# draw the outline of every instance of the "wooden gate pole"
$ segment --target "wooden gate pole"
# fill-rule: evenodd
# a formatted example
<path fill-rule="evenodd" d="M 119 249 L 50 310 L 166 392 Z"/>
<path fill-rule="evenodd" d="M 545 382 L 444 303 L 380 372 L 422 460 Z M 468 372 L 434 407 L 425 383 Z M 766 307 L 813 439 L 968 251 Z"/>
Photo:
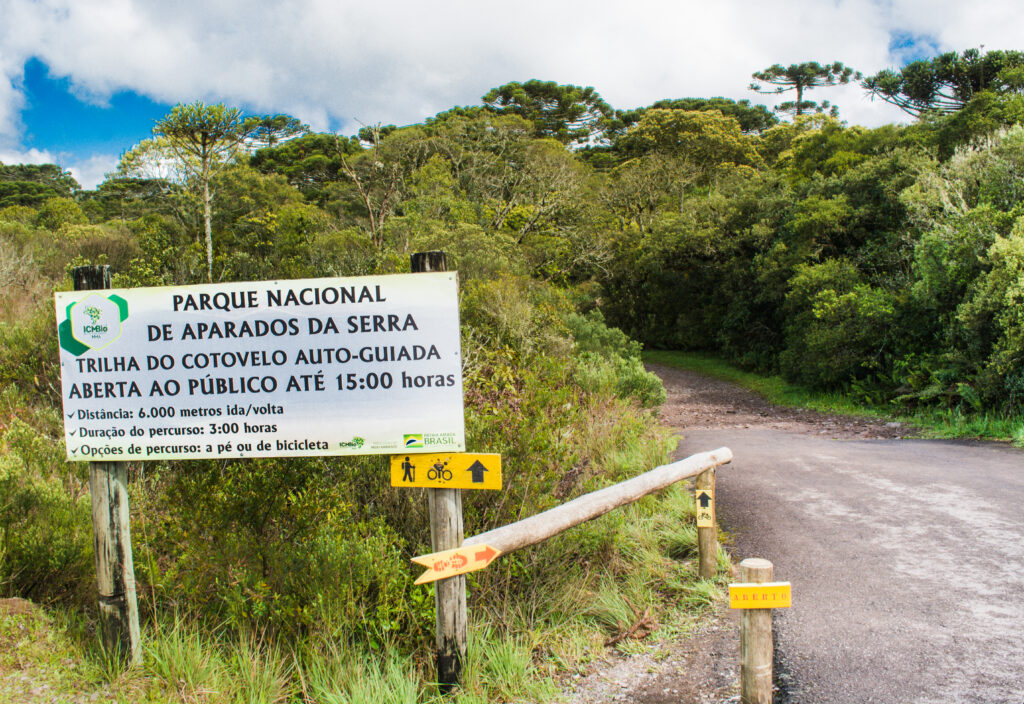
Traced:
<path fill-rule="evenodd" d="M 771 704 L 773 685 L 773 660 L 772 609 L 744 609 L 741 618 L 741 674 L 741 704 Z M 747 558 L 740 563 L 740 578 L 742 583 L 764 583 L 773 581 L 773 565 L 770 561 L 759 558 Z"/>
<path fill-rule="evenodd" d="M 467 616 L 465 575 L 459 575 L 435 582 L 436 630 L 436 655 L 438 683 L 442 691 L 447 692 L 459 683 L 466 651 L 468 622 Z M 461 489 L 427 489 L 429 504 L 432 551 L 437 552 L 462 547 L 464 534 Z M 443 252 L 434 251 L 411 254 L 411 271 L 415 273 L 446 271 L 446 258 Z"/>
<path fill-rule="evenodd" d="M 714 577 L 717 571 L 718 540 L 717 535 L 717 512 L 714 499 L 711 503 L 712 515 L 712 525 L 708 527 L 697 527 L 698 532 L 699 576 L 706 579 Z M 695 489 L 698 496 L 701 490 L 709 490 L 713 497 L 714 493 L 716 480 L 715 469 L 711 468 L 698 475 L 695 480 Z"/>
<path fill-rule="evenodd" d="M 103 645 L 109 651 L 119 651 L 132 666 L 141 663 L 141 643 L 130 533 L 126 464 L 121 462 L 89 462 L 89 481 L 92 509 L 93 537 L 97 578 L 100 630 Z M 73 269 L 74 290 L 110 289 L 110 272 L 108 266 L 84 266 Z"/>

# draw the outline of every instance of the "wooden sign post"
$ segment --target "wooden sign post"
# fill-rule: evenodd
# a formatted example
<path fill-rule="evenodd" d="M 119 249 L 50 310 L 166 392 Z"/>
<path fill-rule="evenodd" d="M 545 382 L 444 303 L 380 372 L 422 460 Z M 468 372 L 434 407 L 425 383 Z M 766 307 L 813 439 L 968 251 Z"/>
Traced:
<path fill-rule="evenodd" d="M 436 632 L 436 658 L 438 683 L 442 691 L 448 691 L 459 682 L 466 651 L 468 629 L 465 575 L 460 574 L 435 582 Z M 464 535 L 461 489 L 427 489 L 429 506 L 432 549 L 435 554 L 462 547 Z M 411 271 L 415 273 L 438 272 L 447 271 L 445 253 L 438 251 L 411 254 Z"/>
<path fill-rule="evenodd" d="M 747 558 L 740 563 L 742 584 L 730 585 L 730 608 L 742 608 L 740 668 L 741 689 L 740 700 L 742 704 L 771 704 L 773 687 L 773 661 L 772 608 L 790 607 L 791 591 L 789 583 L 772 583 L 773 565 L 770 561 L 758 558 Z"/>
<path fill-rule="evenodd" d="M 699 577 L 707 579 L 714 577 L 717 570 L 717 555 L 718 549 L 717 526 L 717 519 L 714 500 L 715 484 L 715 469 L 711 468 L 698 475 L 695 481 L 695 496 L 697 516 Z"/>
<path fill-rule="evenodd" d="M 126 463 L 120 462 L 89 462 L 89 475 L 99 607 L 100 634 L 104 647 L 110 652 L 119 651 L 132 666 L 141 663 L 141 642 L 130 534 Z M 110 289 L 110 272 L 108 266 L 84 266 L 73 269 L 74 290 Z"/>

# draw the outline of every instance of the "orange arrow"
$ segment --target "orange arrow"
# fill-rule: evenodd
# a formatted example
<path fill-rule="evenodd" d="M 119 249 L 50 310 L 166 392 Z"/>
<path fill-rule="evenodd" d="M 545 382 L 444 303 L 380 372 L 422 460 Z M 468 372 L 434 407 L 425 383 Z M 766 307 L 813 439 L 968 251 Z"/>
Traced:
<path fill-rule="evenodd" d="M 484 550 L 480 552 L 476 552 L 474 556 L 477 561 L 482 560 L 488 563 L 496 557 L 499 553 L 495 549 L 485 545 Z"/>
<path fill-rule="evenodd" d="M 412 562 L 425 566 L 428 570 L 415 580 L 414 584 L 422 584 L 485 568 L 502 552 L 488 545 L 458 548 L 454 549 L 412 558 Z M 478 551 L 474 548 L 484 548 Z"/>

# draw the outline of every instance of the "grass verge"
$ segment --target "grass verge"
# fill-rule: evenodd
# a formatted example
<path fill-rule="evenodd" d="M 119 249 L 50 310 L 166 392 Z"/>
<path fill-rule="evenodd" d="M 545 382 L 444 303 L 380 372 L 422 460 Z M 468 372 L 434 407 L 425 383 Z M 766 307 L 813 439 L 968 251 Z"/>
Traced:
<path fill-rule="evenodd" d="M 551 702 L 560 700 L 559 681 L 616 652 L 626 656 L 651 650 L 659 639 L 680 636 L 698 625 L 713 602 L 723 596 L 730 560 L 720 551 L 720 578 L 702 581 L 696 574 L 697 547 L 692 490 L 683 482 L 576 528 L 534 548 L 509 555 L 505 565 L 512 580 L 530 583 L 508 602 L 480 599 L 483 590 L 513 587 L 502 578 L 470 586 L 470 640 L 462 685 L 451 697 L 442 697 L 433 684 L 432 653 L 387 647 L 376 650 L 315 634 L 292 640 L 207 626 L 197 618 L 168 616 L 143 628 L 144 664 L 128 671 L 99 647 L 87 617 L 75 611 L 43 609 L 17 599 L 21 612 L 0 611 L 0 699 L 19 703 L 112 701 L 119 702 L 238 704 L 442 704 L 479 704 L 503 702 Z"/>
<path fill-rule="evenodd" d="M 1024 416 L 1006 417 L 988 412 L 965 413 L 959 410 L 947 409 L 921 409 L 911 413 L 892 406 L 867 403 L 845 393 L 813 391 L 789 382 L 777 375 L 767 376 L 743 370 L 719 358 L 691 352 L 657 350 L 643 352 L 644 361 L 689 370 L 714 378 L 731 382 L 759 394 L 771 403 L 783 406 L 806 408 L 823 412 L 895 420 L 908 424 L 919 429 L 921 435 L 931 438 L 973 438 L 1009 442 L 1024 448 Z"/>

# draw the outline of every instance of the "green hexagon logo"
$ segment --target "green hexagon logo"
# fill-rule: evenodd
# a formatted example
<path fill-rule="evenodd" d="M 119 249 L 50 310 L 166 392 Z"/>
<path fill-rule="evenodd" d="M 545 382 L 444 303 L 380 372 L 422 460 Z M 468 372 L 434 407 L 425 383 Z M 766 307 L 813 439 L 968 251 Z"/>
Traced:
<path fill-rule="evenodd" d="M 91 294 L 83 300 L 70 305 L 67 310 L 67 331 L 72 341 L 79 344 L 65 344 L 65 339 L 60 340 L 63 347 L 76 354 L 81 354 L 86 348 L 96 350 L 103 349 L 119 338 L 122 332 L 122 322 L 127 316 L 127 303 L 118 296 L 107 297 L 97 294 Z"/>

